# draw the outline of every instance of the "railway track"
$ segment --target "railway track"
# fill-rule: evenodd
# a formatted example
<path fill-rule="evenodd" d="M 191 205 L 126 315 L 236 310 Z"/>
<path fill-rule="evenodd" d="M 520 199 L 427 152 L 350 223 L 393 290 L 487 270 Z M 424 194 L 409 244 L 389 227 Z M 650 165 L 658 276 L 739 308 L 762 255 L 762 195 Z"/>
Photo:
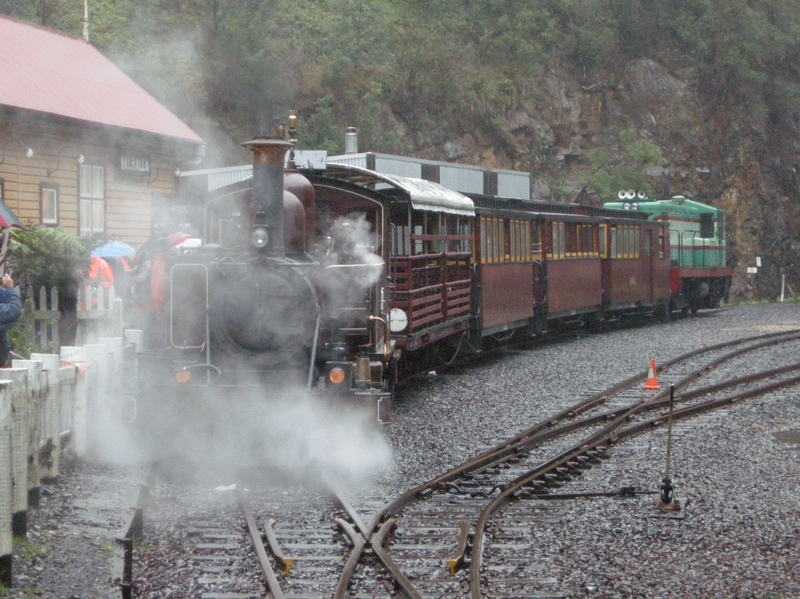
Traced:
<path fill-rule="evenodd" d="M 269 595 L 275 598 L 320 599 L 324 597 L 452 597 L 563 597 L 558 573 L 531 559 L 538 529 L 562 522 L 563 504 L 553 499 L 576 500 L 585 495 L 602 494 L 632 497 L 644 491 L 636 488 L 563 488 L 612 457 L 618 443 L 668 425 L 671 394 L 675 403 L 670 414 L 675 422 L 800 382 L 800 363 L 787 363 L 763 372 L 748 372 L 749 357 L 784 345 L 797 355 L 800 333 L 796 331 L 748 338 L 691 351 L 663 365 L 658 374 L 662 390 L 642 390 L 648 371 L 608 388 L 593 392 L 532 427 L 393 500 L 354 492 L 352 497 L 334 481 L 327 481 L 317 489 L 304 491 L 290 503 L 273 498 L 265 500 L 262 492 L 237 492 L 243 516 L 207 527 L 197 524 L 184 530 L 197 531 L 198 543 L 184 543 L 194 551 L 214 545 L 223 555 L 193 556 L 196 596 L 205 599 L 230 599 Z M 249 551 L 242 532 L 246 527 L 251 536 Z M 252 579 L 256 571 L 261 571 L 261 589 Z"/>

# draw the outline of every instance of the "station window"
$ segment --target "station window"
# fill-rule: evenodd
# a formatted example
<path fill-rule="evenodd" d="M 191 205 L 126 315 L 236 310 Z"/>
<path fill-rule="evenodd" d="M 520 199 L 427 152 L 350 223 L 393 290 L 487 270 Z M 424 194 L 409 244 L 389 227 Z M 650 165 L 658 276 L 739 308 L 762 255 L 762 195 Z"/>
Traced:
<path fill-rule="evenodd" d="M 58 225 L 58 186 L 51 184 L 42 184 L 40 187 L 40 199 L 41 221 L 44 225 Z"/>
<path fill-rule="evenodd" d="M 82 164 L 80 168 L 80 234 L 84 236 L 105 231 L 105 192 L 104 167 Z"/>

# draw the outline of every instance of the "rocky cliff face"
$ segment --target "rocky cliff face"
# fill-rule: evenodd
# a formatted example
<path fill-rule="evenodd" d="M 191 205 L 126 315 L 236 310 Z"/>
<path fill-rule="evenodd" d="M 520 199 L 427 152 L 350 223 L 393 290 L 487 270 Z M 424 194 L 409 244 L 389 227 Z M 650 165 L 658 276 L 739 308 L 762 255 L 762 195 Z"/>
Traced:
<path fill-rule="evenodd" d="M 533 191 L 535 199 L 573 199 L 583 187 L 590 169 L 589 155 L 600 148 L 610 153 L 612 162 L 623 160 L 618 131 L 634 127 L 639 138 L 662 149 L 664 163 L 646 165 L 640 169 L 659 199 L 680 193 L 726 210 L 735 276 L 731 297 L 733 301 L 779 297 L 783 273 L 792 291 L 800 292 L 800 206 L 796 200 L 799 185 L 796 166 L 797 142 L 792 132 L 771 130 L 768 122 L 753 122 L 725 112 L 687 82 L 697 79 L 691 68 L 675 73 L 652 59 L 639 59 L 620 66 L 619 72 L 596 81 L 578 81 L 562 73 L 548 73 L 541 80 L 536 101 L 510 112 L 501 123 L 470 128 L 470 132 L 419 145 L 416 152 L 482 166 L 532 171 L 534 180 Z M 763 264 L 756 275 L 747 274 L 747 267 L 755 266 L 758 256 Z M 592 201 L 598 203 L 612 199 L 595 196 Z"/>

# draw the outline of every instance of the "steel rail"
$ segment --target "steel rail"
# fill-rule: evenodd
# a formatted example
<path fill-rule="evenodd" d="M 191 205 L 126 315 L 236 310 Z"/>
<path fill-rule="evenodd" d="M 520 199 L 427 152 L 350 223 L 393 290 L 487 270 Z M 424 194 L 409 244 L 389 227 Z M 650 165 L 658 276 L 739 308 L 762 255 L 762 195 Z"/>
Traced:
<path fill-rule="evenodd" d="M 351 525 L 343 519 L 337 518 L 335 521 L 345 532 L 351 540 L 354 546 L 337 583 L 334 593 L 334 599 L 345 599 L 348 595 L 348 587 L 363 553 L 365 546 L 365 542 L 361 534 L 355 531 Z"/>
<path fill-rule="evenodd" d="M 284 599 L 284 596 L 265 550 L 260 533 L 256 525 L 254 517 L 248 501 L 241 489 L 241 485 L 236 484 L 236 495 L 245 518 L 252 544 L 257 554 L 262 572 L 270 595 L 274 599 Z"/>
<path fill-rule="evenodd" d="M 377 556 L 394 579 L 401 591 L 411 599 L 421 599 L 421 595 L 417 591 L 411 582 L 402 572 L 383 546 L 384 541 L 397 520 L 390 520 L 384 523 L 378 531 L 373 534 L 377 520 L 371 521 L 369 527 L 363 523 L 360 515 L 350 503 L 341 491 L 328 482 L 328 486 L 337 500 L 353 521 L 355 528 L 351 527 L 346 521 L 337 518 L 337 523 L 342 527 L 354 543 L 354 547 L 337 584 L 334 597 L 338 599 L 346 597 L 349 584 L 358 562 L 363 554 L 365 547 L 365 542 L 369 544 L 373 552 Z"/>
<path fill-rule="evenodd" d="M 348 588 L 356 567 L 368 544 L 392 575 L 403 593 L 413 599 L 420 595 L 391 559 L 382 544 L 391 527 L 384 523 L 379 532 L 374 532 L 382 522 L 415 500 L 451 483 L 468 472 L 478 472 L 504 461 L 534 445 L 596 423 L 613 421 L 590 438 L 604 439 L 603 431 L 613 431 L 639 411 L 646 409 L 656 409 L 667 394 L 667 389 L 653 397 L 641 400 L 632 406 L 563 424 L 558 427 L 559 422 L 571 419 L 606 402 L 610 398 L 647 379 L 648 371 L 643 371 L 616 384 L 537 424 L 509 440 L 469 460 L 439 476 L 407 492 L 381 508 L 366 525 L 344 495 L 328 482 L 332 493 L 354 523 L 355 529 L 343 521 L 336 520 L 353 542 L 354 546 L 336 587 L 335 599 L 342 599 L 347 596 Z M 662 370 L 701 354 L 761 340 L 759 344 L 742 348 L 718 358 L 688 374 L 677 383 L 679 388 L 684 388 L 708 370 L 743 353 L 767 346 L 800 338 L 800 328 L 731 340 L 687 352 L 664 363 Z M 592 455 L 587 452 L 597 448 L 604 449 L 600 441 L 589 447 L 584 443 L 577 454 L 566 457 L 553 463 L 547 472 L 564 466 L 573 471 L 575 461 Z M 471 566 L 475 567 L 476 544 L 479 551 L 482 542 L 477 529 L 473 543 Z M 466 562 L 465 551 L 461 549 L 450 569 L 458 568 Z M 518 491 L 515 487 L 511 494 Z"/>
<path fill-rule="evenodd" d="M 370 530 L 374 528 L 381 519 L 394 514 L 423 494 L 429 493 L 435 488 L 444 486 L 468 472 L 487 468 L 516 454 L 538 441 L 549 439 L 559 435 L 548 436 L 542 432 L 553 428 L 560 422 L 570 419 L 605 402 L 611 397 L 624 391 L 647 378 L 649 371 L 643 371 L 616 384 L 537 424 L 514 437 L 470 459 L 439 476 L 408 491 L 384 507 L 373 519 Z M 777 337 L 787 337 L 786 341 L 800 338 L 800 328 L 792 330 L 747 337 L 708 346 L 684 353 L 664 363 L 663 370 L 700 354 L 759 340 L 770 340 Z M 586 425 L 570 425 L 559 434 L 564 434 Z M 616 411 L 603 416 L 601 420 L 615 417 Z M 662 392 L 652 399 L 658 399 L 665 396 L 667 392 Z M 699 372 L 703 372 L 712 366 L 704 366 Z M 687 383 L 697 377 L 689 376 Z"/>
<path fill-rule="evenodd" d="M 663 416 L 632 425 L 622 431 L 616 430 L 638 412 L 654 405 L 646 402 L 639 402 L 617 417 L 608 425 L 585 440 L 549 460 L 532 471 L 516 479 L 504 487 L 498 495 L 484 508 L 477 522 L 474 535 L 470 568 L 470 599 L 481 599 L 480 580 L 480 571 L 482 564 L 483 541 L 488 520 L 514 495 L 559 467 L 565 467 L 569 470 L 574 470 L 568 464 L 591 449 L 611 446 L 621 440 L 662 425 L 666 422 Z M 673 411 L 673 420 L 681 419 L 738 402 L 743 399 L 762 395 L 786 387 L 800 384 L 800 375 L 741 392 L 725 398 L 703 402 Z M 712 393 L 724 389 L 776 375 L 776 371 L 783 371 L 778 374 L 800 369 L 800 362 L 792 365 L 734 379 L 727 382 L 709 386 L 707 393 Z M 693 393 L 695 397 L 699 395 L 700 389 Z"/>

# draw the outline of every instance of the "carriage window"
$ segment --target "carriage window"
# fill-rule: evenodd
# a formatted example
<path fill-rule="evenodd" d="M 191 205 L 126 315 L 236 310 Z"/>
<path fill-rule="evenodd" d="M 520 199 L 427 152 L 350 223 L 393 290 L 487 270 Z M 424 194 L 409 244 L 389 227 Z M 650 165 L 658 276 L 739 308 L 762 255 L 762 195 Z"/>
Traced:
<path fill-rule="evenodd" d="M 530 232 L 529 223 L 525 221 L 513 220 L 509 222 L 510 259 L 513 262 L 529 261 L 530 257 Z"/>
<path fill-rule="evenodd" d="M 554 222 L 552 225 L 552 245 L 548 253 L 551 258 L 565 258 L 565 223 L 561 222 Z"/>
<path fill-rule="evenodd" d="M 458 225 L 458 234 L 463 237 L 467 237 L 470 239 L 463 239 L 459 241 L 460 252 L 472 252 L 472 219 L 459 218 Z"/>
<path fill-rule="evenodd" d="M 623 257 L 628 258 L 632 257 L 633 251 L 633 245 L 632 232 L 630 226 L 624 226 L 624 234 Z"/>
<path fill-rule="evenodd" d="M 509 223 L 509 233 L 508 237 L 509 243 L 509 257 L 512 262 L 516 262 L 518 259 L 518 248 L 517 246 L 519 237 L 519 233 L 517 225 L 517 221 L 511 220 Z"/>
<path fill-rule="evenodd" d="M 623 225 L 616 227 L 611 227 L 611 235 L 609 251 L 609 257 L 614 258 L 638 258 L 640 255 L 640 241 L 641 227 L 637 226 Z M 601 228 L 605 227 L 602 224 Z"/>
<path fill-rule="evenodd" d="M 532 259 L 541 259 L 542 255 L 542 231 L 539 223 L 535 222 L 531 223 L 532 229 L 530 250 Z"/>
<path fill-rule="evenodd" d="M 607 225 L 601 224 L 599 227 L 599 254 L 601 258 L 608 258 L 606 243 L 607 239 Z"/>
<path fill-rule="evenodd" d="M 520 235 L 519 246 L 519 257 L 520 261 L 529 261 L 531 257 L 530 254 L 530 223 L 526 221 L 520 221 L 519 224 Z"/>
<path fill-rule="evenodd" d="M 659 258 L 662 259 L 665 257 L 666 247 L 666 237 L 664 233 L 664 229 L 662 227 L 659 232 Z"/>
<path fill-rule="evenodd" d="M 618 257 L 617 236 L 617 227 L 611 227 L 610 251 L 609 253 L 611 258 L 614 259 Z"/>
<path fill-rule="evenodd" d="M 483 263 L 488 262 L 488 240 L 489 228 L 487 225 L 487 219 L 481 216 L 480 223 L 480 247 L 481 259 Z"/>
<path fill-rule="evenodd" d="M 594 225 L 578 225 L 577 229 L 578 253 L 581 257 L 593 257 L 597 256 L 596 230 Z"/>
<path fill-rule="evenodd" d="M 504 220 L 500 219 L 493 219 L 494 237 L 493 257 L 495 262 L 500 262 L 504 260 L 505 242 Z"/>
<path fill-rule="evenodd" d="M 491 263 L 498 262 L 503 260 L 504 244 L 504 238 L 503 223 L 502 219 L 486 218 L 481 217 L 481 245 L 482 261 L 485 263 Z"/>

